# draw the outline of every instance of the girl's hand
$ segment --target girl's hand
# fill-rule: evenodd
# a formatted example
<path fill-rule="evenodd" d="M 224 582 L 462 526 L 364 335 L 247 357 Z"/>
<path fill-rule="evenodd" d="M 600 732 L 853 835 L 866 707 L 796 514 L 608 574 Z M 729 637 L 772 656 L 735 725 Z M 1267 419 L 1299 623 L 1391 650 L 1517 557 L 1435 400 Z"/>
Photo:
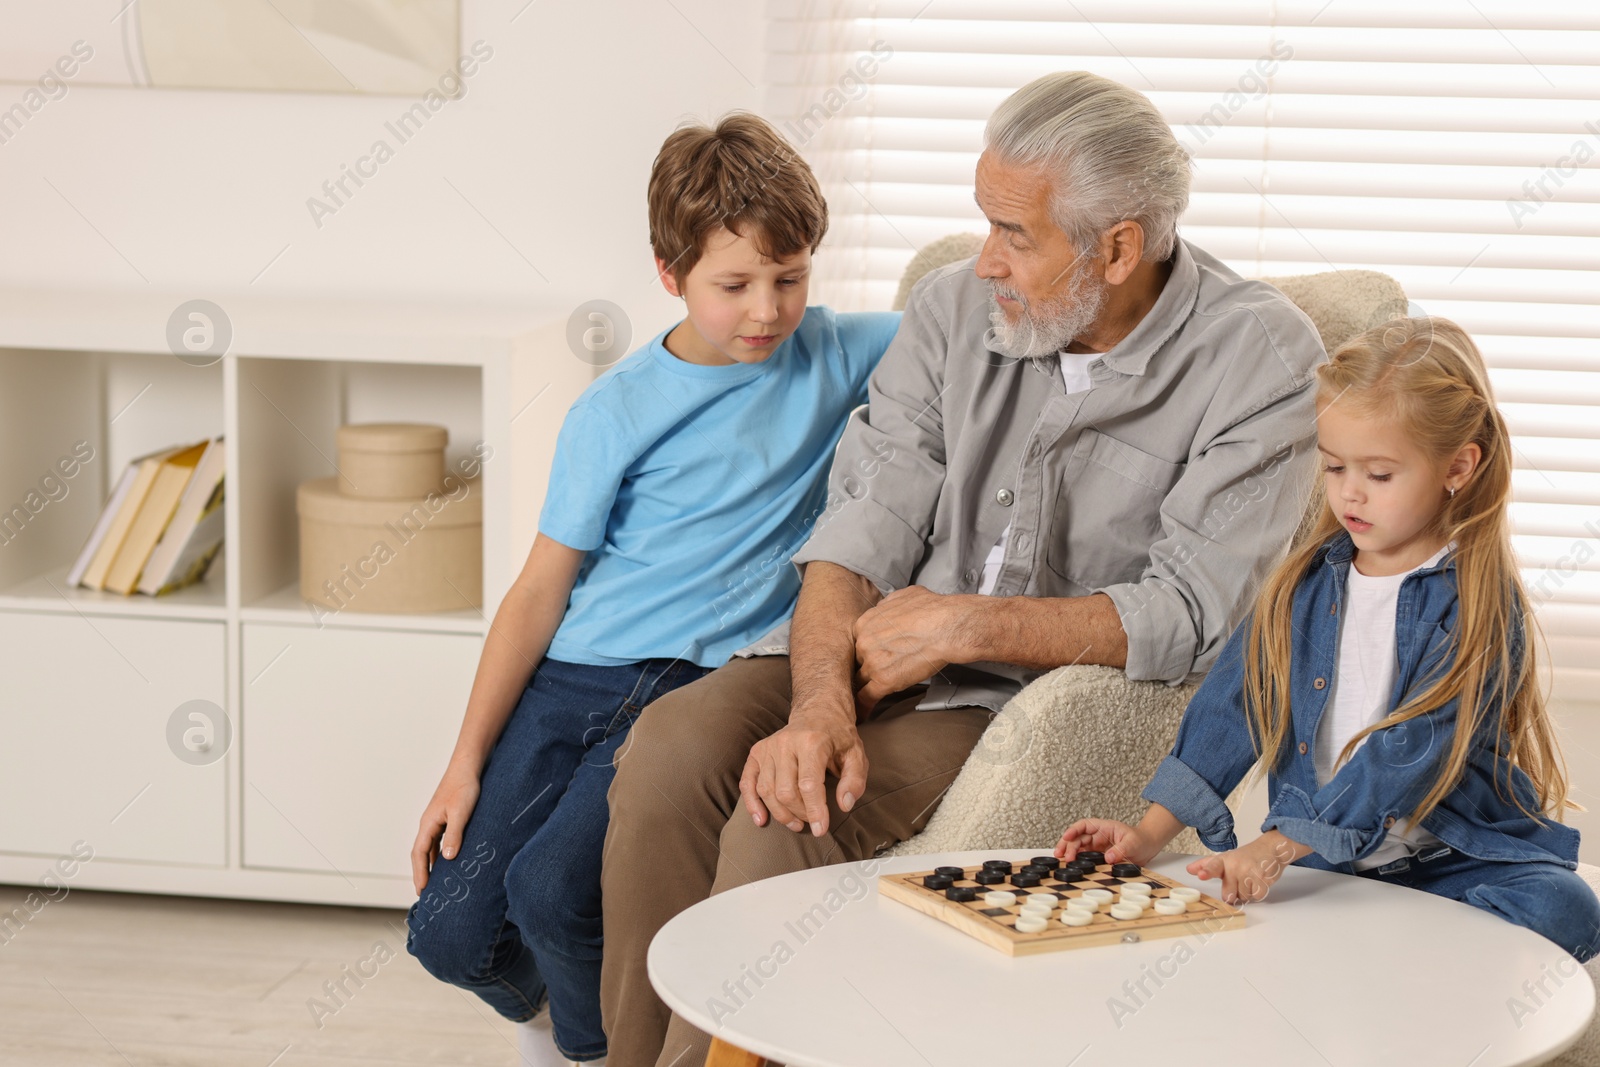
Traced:
<path fill-rule="evenodd" d="M 448 768 L 420 820 L 418 833 L 411 851 L 414 887 L 419 897 L 426 886 L 433 863 L 440 854 L 451 860 L 460 854 L 464 830 L 479 798 L 480 780 L 478 773 L 453 763 Z"/>
<path fill-rule="evenodd" d="M 1188 865 L 1185 869 L 1202 880 L 1222 878 L 1221 900 L 1229 906 L 1263 900 L 1291 861 L 1310 851 L 1271 830 L 1246 845 L 1227 852 L 1198 859 Z"/>
<path fill-rule="evenodd" d="M 1091 818 L 1079 820 L 1068 827 L 1055 847 L 1053 855 L 1070 862 L 1081 850 L 1104 851 L 1106 863 L 1131 862 L 1146 865 L 1159 851 L 1160 846 L 1144 839 L 1136 828 L 1118 821 Z"/>

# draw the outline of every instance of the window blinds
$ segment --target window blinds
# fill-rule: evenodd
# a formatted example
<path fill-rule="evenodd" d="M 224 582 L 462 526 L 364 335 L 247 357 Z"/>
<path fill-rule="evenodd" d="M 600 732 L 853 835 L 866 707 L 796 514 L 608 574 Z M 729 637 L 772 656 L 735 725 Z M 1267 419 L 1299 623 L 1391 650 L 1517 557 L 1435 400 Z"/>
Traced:
<path fill-rule="evenodd" d="M 1587 0 L 1420 2 L 1353 0 L 1217 0 L 1205 4 L 1155 0 L 769 0 L 768 111 L 818 170 L 833 218 L 813 296 L 842 308 L 887 308 L 912 250 L 943 234 L 987 229 L 972 200 L 972 178 L 986 118 L 1008 93 L 1044 72 L 1085 68 L 1149 95 L 1195 158 L 1193 193 L 1180 232 L 1251 277 L 1363 268 L 1387 271 L 1403 285 L 1418 312 L 1448 316 L 1474 334 L 1492 367 L 1497 396 L 1515 435 L 1515 540 L 1566 698 L 1600 700 L 1600 154 L 1600 7 Z"/>

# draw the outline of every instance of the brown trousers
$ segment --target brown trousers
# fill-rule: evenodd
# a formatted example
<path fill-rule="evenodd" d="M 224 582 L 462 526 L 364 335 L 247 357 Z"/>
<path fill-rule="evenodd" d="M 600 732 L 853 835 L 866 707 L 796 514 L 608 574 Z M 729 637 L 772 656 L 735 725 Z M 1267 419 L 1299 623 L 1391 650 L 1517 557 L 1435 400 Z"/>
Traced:
<path fill-rule="evenodd" d="M 788 656 L 739 658 L 646 707 L 615 760 L 617 774 L 609 793 L 611 814 L 602 873 L 604 933 L 601 998 L 610 1067 L 702 1067 L 711 1039 L 670 1012 L 653 991 L 646 972 L 647 949 L 656 932 L 679 912 L 712 895 L 761 878 L 833 863 L 859 861 L 920 831 L 988 725 L 991 712 L 980 707 L 915 712 L 926 687 L 918 686 L 887 697 L 860 731 L 869 764 L 866 791 L 849 814 L 838 811 L 834 776 L 828 775 L 829 831 L 820 838 L 773 823 L 757 828 L 740 799 L 739 782 L 751 746 L 787 724 L 791 697 Z"/>

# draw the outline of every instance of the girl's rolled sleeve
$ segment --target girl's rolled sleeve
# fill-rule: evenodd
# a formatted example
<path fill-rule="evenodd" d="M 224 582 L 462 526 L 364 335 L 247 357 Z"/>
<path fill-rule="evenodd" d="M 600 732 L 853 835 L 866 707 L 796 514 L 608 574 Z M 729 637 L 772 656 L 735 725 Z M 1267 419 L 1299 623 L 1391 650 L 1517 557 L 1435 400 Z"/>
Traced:
<path fill-rule="evenodd" d="M 1381 822 L 1382 814 L 1377 812 L 1347 818 L 1345 826 L 1328 820 L 1325 812 L 1319 813 L 1314 799 L 1291 783 L 1282 783 L 1273 801 L 1272 809 L 1260 827 L 1263 833 L 1275 829 L 1290 839 L 1313 850 L 1316 854 L 1329 863 L 1344 863 L 1360 858 L 1374 849 L 1381 840 L 1384 832 Z"/>
<path fill-rule="evenodd" d="M 1257 760 L 1243 703 L 1243 657 L 1253 612 L 1233 631 L 1214 665 L 1186 707 L 1174 745 L 1140 796 L 1165 807 L 1186 825 L 1194 827 L 1206 846 L 1220 852 L 1236 847 L 1234 820 L 1225 800 Z"/>
<path fill-rule="evenodd" d="M 1234 820 L 1224 798 L 1217 793 L 1203 777 L 1181 760 L 1170 754 L 1165 757 L 1141 795 L 1145 800 L 1160 804 L 1186 825 L 1194 827 L 1202 842 L 1213 851 L 1227 851 L 1237 847 Z"/>

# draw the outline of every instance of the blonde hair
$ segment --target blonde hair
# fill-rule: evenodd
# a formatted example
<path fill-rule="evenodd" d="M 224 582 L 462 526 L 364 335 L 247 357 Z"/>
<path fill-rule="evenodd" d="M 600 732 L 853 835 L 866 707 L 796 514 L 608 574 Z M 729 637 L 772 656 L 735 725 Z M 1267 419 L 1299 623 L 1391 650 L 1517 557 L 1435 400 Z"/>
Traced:
<path fill-rule="evenodd" d="M 1418 825 L 1461 782 L 1479 725 L 1491 708 L 1497 708 L 1495 788 L 1502 797 L 1499 760 L 1521 768 L 1533 782 L 1541 813 L 1583 808 L 1568 798 L 1569 782 L 1537 676 L 1535 647 L 1538 631 L 1512 549 L 1507 513 L 1512 467 L 1509 431 L 1494 401 L 1484 362 L 1472 339 L 1456 324 L 1443 318 L 1407 318 L 1374 328 L 1344 343 L 1318 370 L 1318 411 L 1336 402 L 1364 415 L 1395 420 L 1414 444 L 1441 467 L 1467 444 L 1477 444 L 1482 457 L 1467 482 L 1449 497 L 1442 496 L 1434 532 L 1457 545 L 1448 565 L 1455 570 L 1459 610 L 1447 652 L 1448 670 L 1422 679 L 1388 717 L 1357 732 L 1338 755 L 1338 767 L 1370 733 L 1412 720 L 1459 698 L 1453 742 L 1434 782 L 1409 819 Z M 1294 592 L 1322 548 L 1343 530 L 1340 518 L 1325 502 L 1312 530 L 1267 579 L 1258 598 L 1246 642 L 1244 684 L 1245 709 L 1257 753 L 1273 752 L 1273 764 L 1284 758 L 1290 724 L 1291 611 Z M 1514 657 L 1511 634 L 1519 624 L 1526 635 L 1521 656 Z M 1513 801 L 1526 815 L 1530 813 L 1513 789 Z"/>

